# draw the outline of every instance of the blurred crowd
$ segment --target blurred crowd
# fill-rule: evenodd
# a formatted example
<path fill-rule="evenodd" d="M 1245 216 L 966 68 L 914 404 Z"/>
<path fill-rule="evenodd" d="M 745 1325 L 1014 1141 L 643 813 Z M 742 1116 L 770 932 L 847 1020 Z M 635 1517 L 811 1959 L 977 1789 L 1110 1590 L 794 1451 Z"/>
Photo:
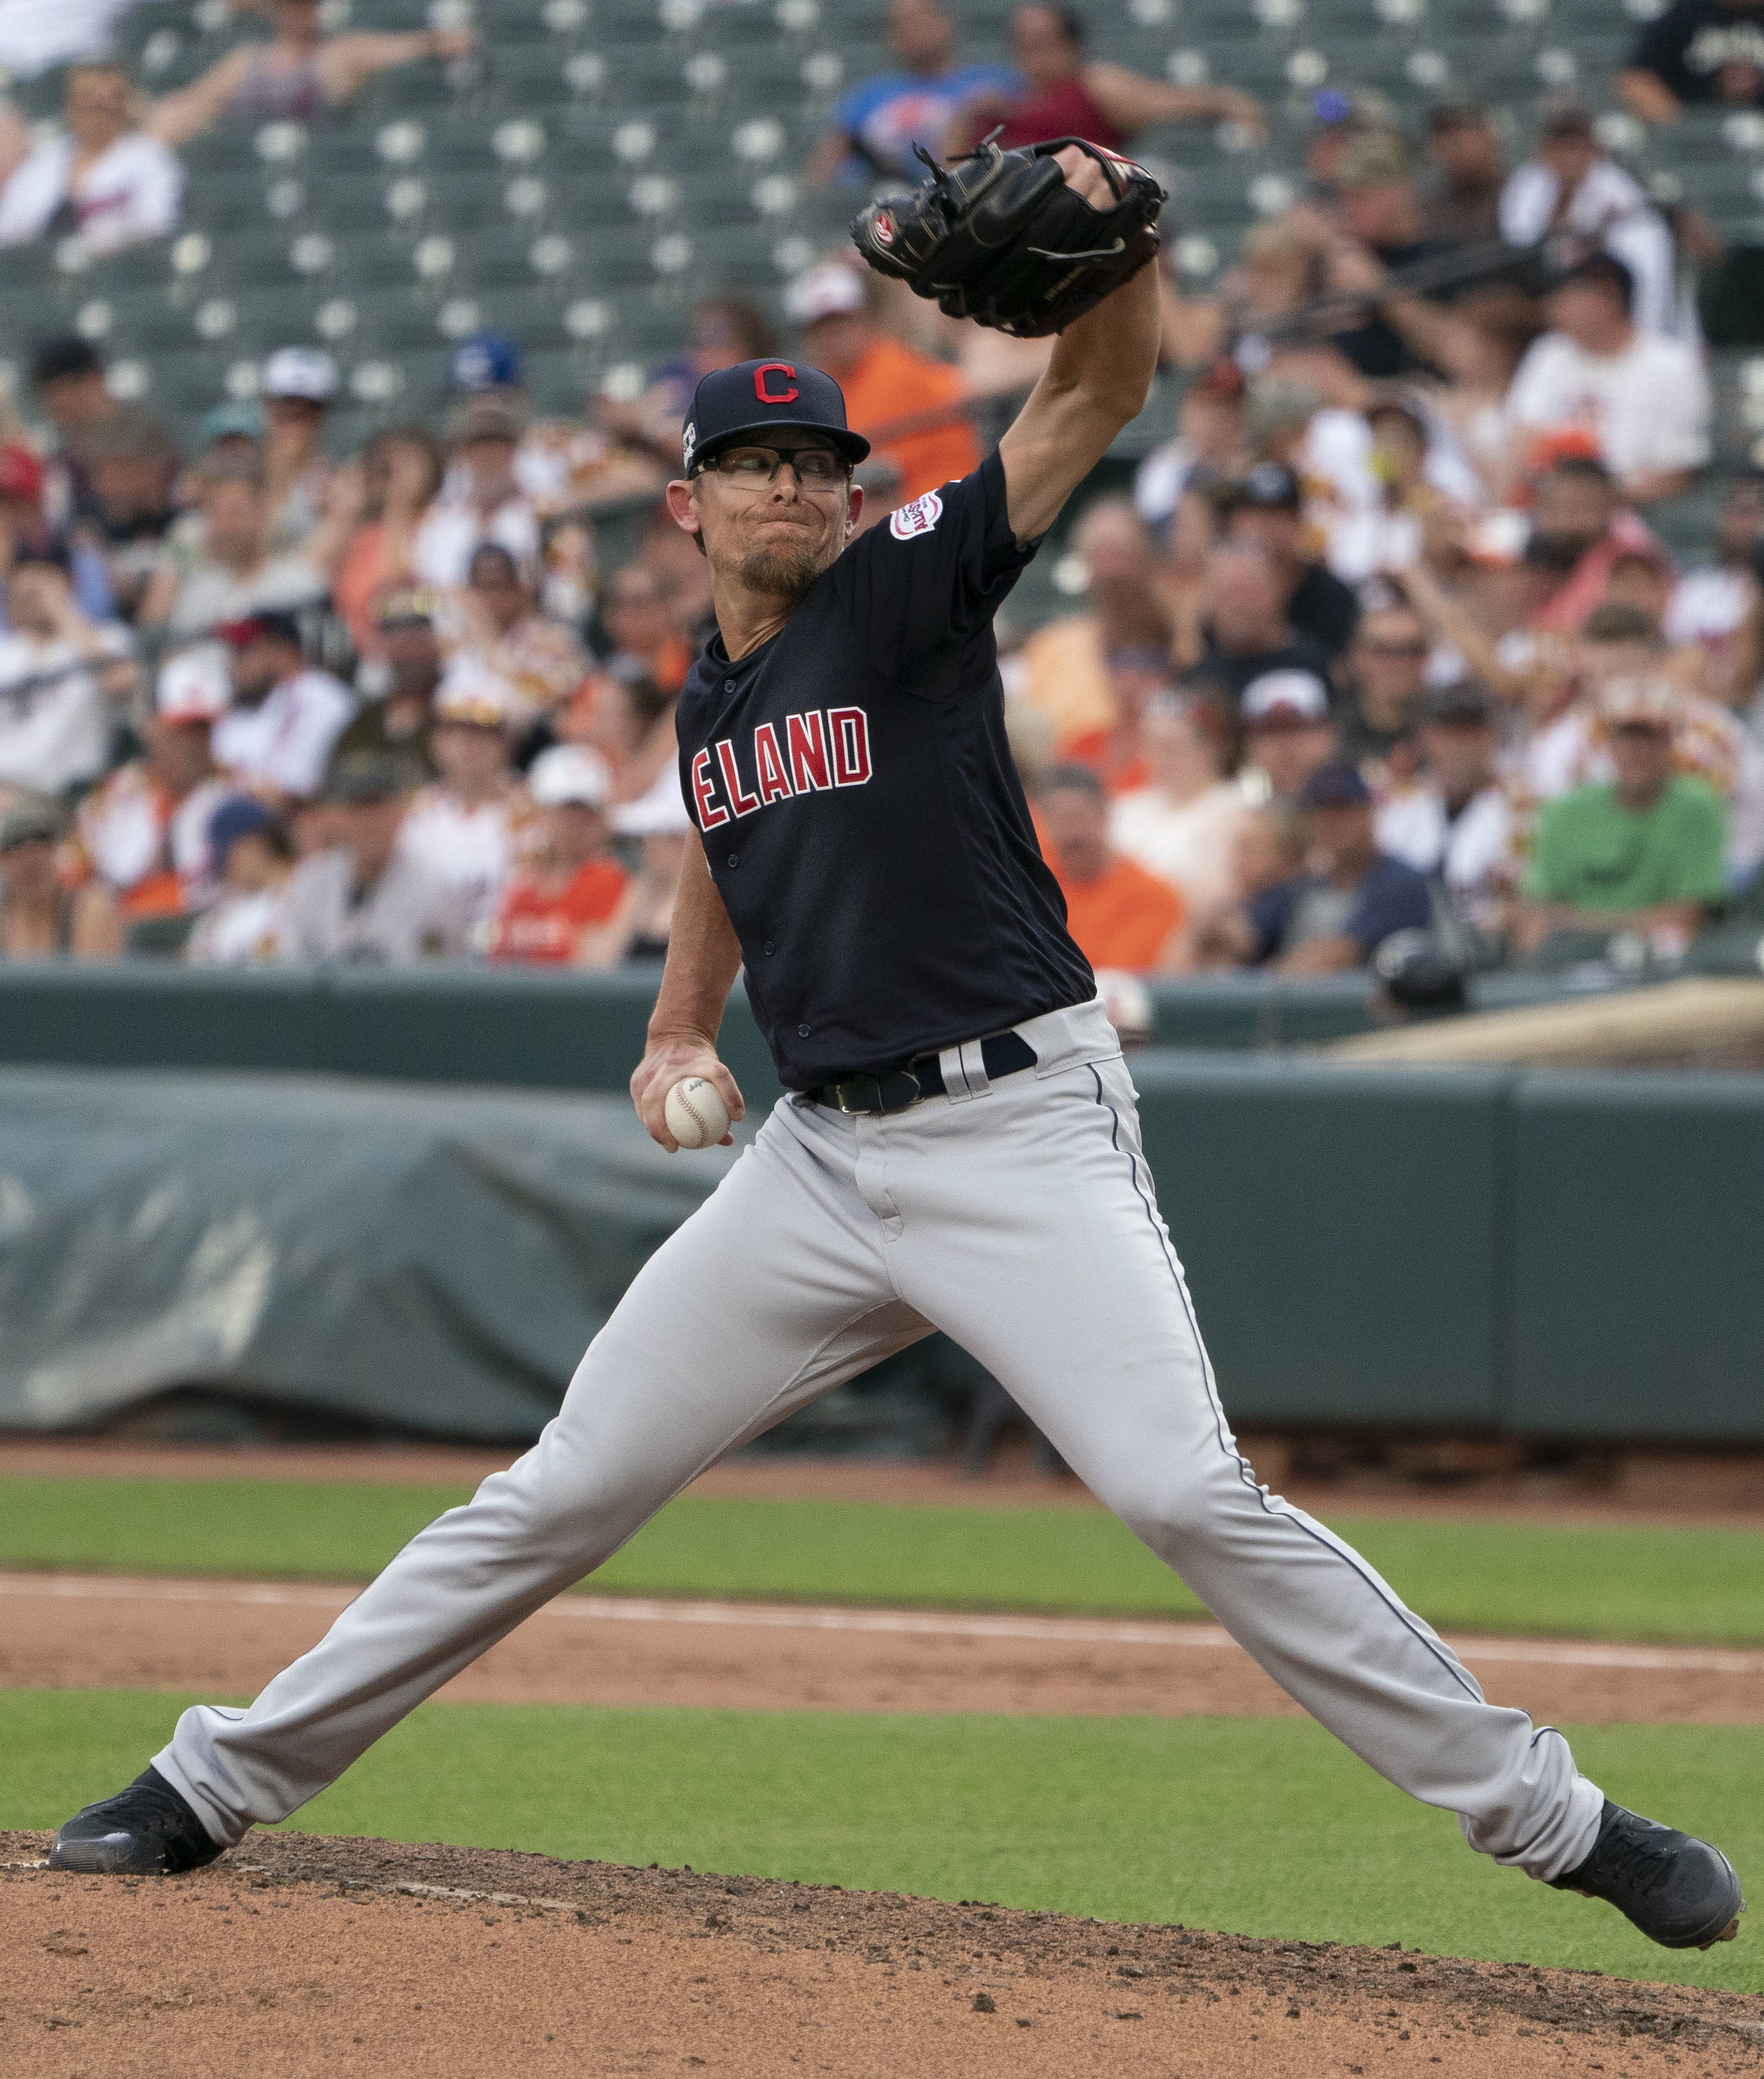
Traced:
<path fill-rule="evenodd" d="M 1713 241 L 1693 215 L 1661 209 L 1605 148 L 1591 110 L 1552 98 L 1522 139 L 1467 101 L 1402 115 L 1376 94 L 1318 94 L 1301 194 L 1247 234 L 1237 261 L 1204 294 L 1164 267 L 1164 361 L 1180 387 L 1171 436 L 1083 507 L 1069 540 L 1046 551 L 1064 613 L 1000 621 L 1012 744 L 1079 943 L 1097 968 L 1153 975 L 1211 968 L 1348 969 L 1428 946 L 1461 964 L 1675 961 L 1713 914 L 1757 900 L 1764 850 L 1764 468 L 1712 479 L 1711 399 L 1690 275 Z M 711 369 L 785 350 L 832 373 L 875 451 L 861 471 L 866 525 L 978 463 L 1052 350 L 953 320 L 832 252 L 789 285 L 781 329 L 756 300 L 719 293 L 691 307 L 677 352 L 568 422 L 535 416 L 516 340 L 485 333 L 459 346 L 444 406 L 343 456 L 328 438 L 339 374 L 327 353 L 295 343 L 269 358 L 255 399 L 216 403 L 187 450 L 146 410 L 113 396 L 98 349 L 77 336 L 40 341 L 16 413 L 0 420 L 0 952 L 14 958 L 157 951 L 205 963 L 438 957 L 606 967 L 662 953 L 688 818 L 678 789 L 672 703 L 711 623 L 705 566 L 659 506 L 694 381 Z M 177 215 L 177 142 L 230 116 L 336 117 L 375 70 L 463 50 L 462 32 L 325 36 L 312 0 L 267 0 L 271 31 L 182 92 L 147 104 L 114 66 L 72 69 L 63 130 L 35 141 L 0 119 L 0 243 L 69 232 L 95 241 L 162 236 Z M 1259 136 L 1262 110 L 1229 86 L 1175 86 L 1092 58 L 1071 10 L 1019 6 L 1005 63 L 970 61 L 934 0 L 893 0 L 886 19 L 899 68 L 848 93 L 802 175 L 862 192 L 932 152 L 1083 134 L 1118 150 L 1169 122 L 1205 121 Z M 1764 102 L 1764 9 L 1750 0 L 1681 0 L 1645 28 L 1616 90 L 1647 121 L 1669 123 L 1685 102 Z M 1657 533 L 1661 513 L 1696 490 L 1720 493 L 1701 554 L 1682 562 Z"/>

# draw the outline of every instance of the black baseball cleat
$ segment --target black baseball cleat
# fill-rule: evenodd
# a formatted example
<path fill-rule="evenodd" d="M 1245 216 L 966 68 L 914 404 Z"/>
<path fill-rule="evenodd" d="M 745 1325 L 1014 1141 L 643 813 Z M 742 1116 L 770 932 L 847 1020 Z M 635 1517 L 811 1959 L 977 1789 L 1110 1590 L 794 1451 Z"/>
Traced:
<path fill-rule="evenodd" d="M 123 1792 L 84 1808 L 61 1827 L 48 1858 L 52 1868 L 91 1874 L 173 1874 L 202 1868 L 224 1851 L 207 1833 L 188 1802 L 151 1766 Z"/>
<path fill-rule="evenodd" d="M 1552 1885 L 1611 1902 L 1650 1939 L 1671 1949 L 1704 1949 L 1735 1937 L 1745 1901 L 1739 1880 L 1727 1858 L 1712 1845 L 1625 1809 L 1607 1799 L 1592 1854 L 1577 1868 L 1552 1880 Z"/>

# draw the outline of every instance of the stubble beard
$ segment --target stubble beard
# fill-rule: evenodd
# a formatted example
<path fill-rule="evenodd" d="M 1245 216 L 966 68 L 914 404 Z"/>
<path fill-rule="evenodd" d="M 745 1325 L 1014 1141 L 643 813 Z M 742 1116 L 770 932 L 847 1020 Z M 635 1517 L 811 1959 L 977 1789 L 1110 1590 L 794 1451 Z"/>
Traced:
<path fill-rule="evenodd" d="M 777 545 L 757 546 L 744 554 L 737 567 L 736 576 L 745 589 L 788 601 L 799 599 L 806 593 L 823 567 L 820 556 L 810 546 L 790 547 Z"/>

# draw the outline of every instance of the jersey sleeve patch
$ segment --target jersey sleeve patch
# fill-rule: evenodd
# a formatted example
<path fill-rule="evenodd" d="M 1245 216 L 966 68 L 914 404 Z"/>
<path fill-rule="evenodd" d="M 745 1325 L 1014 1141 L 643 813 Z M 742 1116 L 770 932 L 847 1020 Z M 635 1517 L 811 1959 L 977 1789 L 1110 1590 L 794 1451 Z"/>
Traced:
<path fill-rule="evenodd" d="M 932 533 L 943 513 L 943 502 L 936 492 L 930 492 L 896 509 L 890 517 L 890 531 L 897 540 L 906 541 Z"/>

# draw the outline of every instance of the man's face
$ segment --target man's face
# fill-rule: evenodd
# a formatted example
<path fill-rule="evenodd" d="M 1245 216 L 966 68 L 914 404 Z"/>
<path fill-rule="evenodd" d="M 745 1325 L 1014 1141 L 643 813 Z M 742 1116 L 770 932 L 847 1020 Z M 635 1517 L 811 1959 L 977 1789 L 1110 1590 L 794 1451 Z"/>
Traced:
<path fill-rule="evenodd" d="M 266 526 L 266 500 L 256 484 L 231 479 L 210 486 L 202 498 L 202 509 L 210 551 L 220 560 L 251 564 L 261 558 Z"/>
<path fill-rule="evenodd" d="M 1590 477 L 1557 472 L 1545 476 L 1538 487 L 1534 512 L 1534 532 L 1536 542 L 1548 551 L 1560 568 L 1569 568 L 1582 554 L 1604 538 L 1610 527 L 1615 504 L 1611 487 Z"/>
<path fill-rule="evenodd" d="M 241 893 L 255 893 L 273 885 L 282 863 L 279 855 L 262 834 L 251 830 L 235 839 L 228 847 L 221 876 L 228 887 Z"/>
<path fill-rule="evenodd" d="M 72 596 L 66 575 L 55 566 L 24 562 L 16 566 L 7 582 L 6 590 L 7 617 L 15 627 L 25 633 L 41 638 L 55 633 Z"/>
<path fill-rule="evenodd" d="M 1191 391 L 1179 407 L 1178 420 L 1181 436 L 1199 458 L 1218 465 L 1228 464 L 1241 450 L 1242 438 L 1242 413 L 1241 407 L 1221 398 L 1195 395 Z"/>
<path fill-rule="evenodd" d="M 124 134 L 130 127 L 129 86 L 124 75 L 103 69 L 76 73 L 70 77 L 65 99 L 65 115 L 69 130 L 83 151 L 101 148 Z"/>
<path fill-rule="evenodd" d="M 836 560 L 857 525 L 863 499 L 830 443 L 794 436 L 781 427 L 777 444 L 767 449 L 727 449 L 691 480 L 668 486 L 668 508 L 678 522 L 689 522 L 686 530 L 699 532 L 714 576 L 730 578 L 750 590 L 781 600 L 794 600 Z M 737 466 L 742 461 L 791 457 L 811 450 L 834 458 L 841 466 L 826 483 L 803 479 L 793 463 L 777 467 L 768 482 L 763 468 L 744 472 Z"/>
<path fill-rule="evenodd" d="M 605 816 L 597 809 L 581 802 L 564 802 L 551 806 L 546 812 L 546 826 L 548 847 L 554 858 L 561 863 L 576 867 L 593 860 L 605 850 L 609 834 Z"/>
<path fill-rule="evenodd" d="M 264 400 L 265 417 L 272 436 L 279 436 L 284 442 L 305 449 L 316 444 L 323 430 L 327 416 L 324 404 L 301 397 L 274 397 Z"/>
<path fill-rule="evenodd" d="M 1310 812 L 1308 819 L 1314 847 L 1322 870 L 1326 872 L 1351 869 L 1371 859 L 1376 849 L 1372 809 L 1368 803 L 1317 808 Z"/>
<path fill-rule="evenodd" d="M 1265 554 L 1219 554 L 1209 559 L 1205 583 L 1205 610 L 1218 641 L 1226 649 L 1250 652 L 1277 646 L 1284 630 L 1284 581 Z"/>
<path fill-rule="evenodd" d="M 445 779 L 463 787 L 482 787 L 501 777 L 507 762 L 506 738 L 501 728 L 446 721 L 435 726 L 431 736 L 431 755 Z"/>
<path fill-rule="evenodd" d="M 1564 193 L 1570 195 L 1577 189 L 1600 155 L 1598 146 L 1593 137 L 1578 133 L 1541 140 L 1537 148 L 1537 158 L 1556 175 Z"/>
<path fill-rule="evenodd" d="M 95 425 L 115 408 L 102 370 L 94 370 L 55 378 L 36 387 L 35 394 L 46 416 L 63 436 L 70 436 Z"/>
<path fill-rule="evenodd" d="M 1719 517 L 1715 530 L 1715 546 L 1719 559 L 1726 565 L 1747 563 L 1764 537 L 1764 483 L 1748 479 L 1734 486 Z"/>
<path fill-rule="evenodd" d="M 1285 507 L 1242 506 L 1230 513 L 1225 525 L 1226 539 L 1257 546 L 1276 563 L 1290 567 L 1303 563 L 1303 521 L 1300 512 Z"/>
<path fill-rule="evenodd" d="M 1163 711 L 1148 715 L 1143 726 L 1143 740 L 1148 763 L 1157 780 L 1184 801 L 1214 784 L 1221 776 L 1221 759 L 1213 737 L 1180 711 Z"/>
<path fill-rule="evenodd" d="M 1075 530 L 1072 546 L 1085 567 L 1087 588 L 1093 598 L 1105 598 L 1122 591 L 1138 597 L 1148 584 L 1154 566 L 1147 533 L 1134 515 L 1114 506 L 1101 506 L 1087 512 Z"/>
<path fill-rule="evenodd" d="M 1407 611 L 1385 610 L 1366 614 L 1362 620 L 1350 651 L 1350 667 L 1360 692 L 1362 711 L 1376 727 L 1397 727 L 1411 715 L 1424 682 L 1430 649 L 1424 629 L 1417 617 Z"/>
<path fill-rule="evenodd" d="M 339 816 L 342 842 L 354 855 L 358 868 L 366 872 L 377 872 L 390 860 L 404 813 L 404 804 L 394 796 L 345 805 Z"/>
<path fill-rule="evenodd" d="M 602 618 L 618 648 L 637 655 L 652 655 L 667 639 L 670 631 L 663 591 L 652 574 L 640 567 L 629 567 L 616 574 L 608 583 L 602 605 Z"/>
<path fill-rule="evenodd" d="M 500 554 L 486 554 L 473 559 L 468 584 L 472 597 L 498 630 L 506 632 L 524 618 L 527 606 L 526 592 L 509 558 Z"/>
<path fill-rule="evenodd" d="M 180 798 L 212 770 L 210 752 L 211 726 L 207 722 L 166 722 L 155 718 L 145 729 L 149 767 L 156 779 L 174 796 Z"/>
<path fill-rule="evenodd" d="M 1385 182 L 1346 191 L 1338 197 L 1337 213 L 1340 227 L 1347 237 L 1362 244 L 1375 245 L 1401 242 L 1411 228 L 1414 206 L 1410 185 L 1405 181 Z"/>
<path fill-rule="evenodd" d="M 140 517 L 163 513 L 169 502 L 173 467 L 169 462 L 151 458 L 117 455 L 100 458 L 90 465 L 90 475 L 94 496 L 107 519 L 120 525 Z"/>
<path fill-rule="evenodd" d="M 1057 14 L 1050 7 L 1038 6 L 1020 6 L 1011 19 L 1010 39 L 1013 62 L 1033 86 L 1053 84 L 1069 75 L 1078 54 L 1068 42 Z"/>
<path fill-rule="evenodd" d="M 441 676 L 440 653 L 433 627 L 428 621 L 412 622 L 395 625 L 382 630 L 382 654 L 392 677 L 388 697 L 426 698 L 432 693 Z"/>
<path fill-rule="evenodd" d="M 1489 784 L 1494 769 L 1494 732 L 1485 723 L 1465 720 L 1430 722 L 1421 731 L 1421 747 L 1427 768 L 1448 801 L 1455 803 L 1467 801 Z"/>
<path fill-rule="evenodd" d="M 298 651 L 279 639 L 258 639 L 245 643 L 233 651 L 232 676 L 236 696 L 245 705 L 258 705 L 277 685 L 299 671 L 300 660 Z"/>
<path fill-rule="evenodd" d="M 1580 691 L 1593 694 L 1618 679 L 1647 676 L 1658 667 L 1659 655 L 1657 646 L 1641 641 L 1600 642 L 1583 638 L 1578 645 L 1576 658 Z"/>
<path fill-rule="evenodd" d="M 1087 882 L 1100 877 L 1107 868 L 1106 806 L 1100 796 L 1078 787 L 1058 787 L 1044 794 L 1039 803 L 1043 824 L 1065 874 L 1076 881 Z"/>
<path fill-rule="evenodd" d="M 1264 773 L 1275 795 L 1285 801 L 1295 797 L 1311 776 L 1329 761 L 1335 751 L 1335 733 L 1328 723 L 1305 722 L 1281 717 L 1255 726 L 1247 734 L 1246 749 L 1248 762 Z"/>
<path fill-rule="evenodd" d="M 1452 184 L 1484 185 L 1493 182 L 1503 170 L 1499 147 L 1492 131 L 1483 123 L 1459 123 L 1433 133 L 1429 146 L 1430 156 Z"/>
<path fill-rule="evenodd" d="M 1577 280 L 1563 284 L 1544 299 L 1546 324 L 1588 351 L 1598 351 L 1606 345 L 1615 323 L 1624 316 L 1619 300 L 1611 290 L 1594 282 Z"/>
<path fill-rule="evenodd" d="M 887 14 L 887 36 L 890 49 L 908 70 L 930 73 L 946 68 L 953 54 L 954 41 L 952 23 L 941 9 L 925 0 L 893 0 Z"/>
<path fill-rule="evenodd" d="M 1632 721 L 1617 723 L 1608 731 L 1610 749 L 1619 787 L 1627 793 L 1645 795 L 1658 791 L 1670 776 L 1673 762 L 1673 730 L 1667 726 Z"/>
<path fill-rule="evenodd" d="M 499 436 L 480 436 L 463 443 L 458 451 L 460 464 L 471 479 L 474 492 L 480 501 L 502 501 L 513 492 L 513 462 L 517 450 L 515 442 Z"/>

